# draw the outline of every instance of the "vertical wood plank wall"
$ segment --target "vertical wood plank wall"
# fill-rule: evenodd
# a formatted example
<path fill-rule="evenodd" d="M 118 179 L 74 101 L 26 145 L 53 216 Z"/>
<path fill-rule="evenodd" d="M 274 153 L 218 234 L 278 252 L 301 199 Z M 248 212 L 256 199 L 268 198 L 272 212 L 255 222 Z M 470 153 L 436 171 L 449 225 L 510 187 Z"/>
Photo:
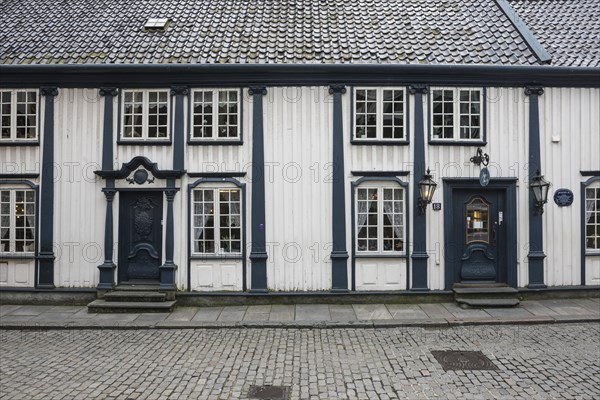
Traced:
<path fill-rule="evenodd" d="M 268 286 L 269 290 L 300 291 L 328 290 L 331 286 L 331 157 L 332 101 L 327 87 L 268 87 L 264 101 L 266 209 L 266 224 L 268 260 Z M 103 248 L 105 200 L 101 190 L 105 183 L 92 173 L 101 166 L 103 101 L 96 89 L 60 89 L 55 108 L 55 158 L 57 165 L 54 233 L 56 242 L 55 285 L 61 287 L 95 287 Z M 550 286 L 580 284 L 581 252 L 581 228 L 580 183 L 587 180 L 579 171 L 600 171 L 598 152 L 600 145 L 600 89 L 546 88 L 540 102 L 542 174 L 553 184 L 544 216 L 545 283 Z M 491 158 L 489 168 L 492 177 L 517 178 L 518 286 L 526 286 L 528 282 L 527 250 L 528 226 L 528 100 L 521 88 L 487 88 L 487 145 L 481 147 Z M 412 145 L 400 146 L 354 145 L 350 143 L 352 114 L 351 89 L 343 95 L 345 176 L 347 220 L 347 247 L 350 254 L 352 247 L 351 182 L 358 179 L 350 171 L 412 171 Z M 239 181 L 246 184 L 246 239 L 250 243 L 252 173 L 251 162 L 252 102 L 245 88 L 243 94 L 243 146 L 185 146 L 185 167 L 188 172 L 247 172 Z M 479 168 L 468 161 L 478 147 L 426 145 L 426 161 L 439 185 L 433 201 L 443 202 L 443 178 L 478 177 Z M 181 190 L 175 197 L 175 262 L 178 266 L 176 280 L 178 289 L 188 289 L 188 185 L 198 179 L 185 176 L 179 181 Z M 444 289 L 444 262 L 443 211 L 435 212 L 429 205 L 427 213 L 429 289 Z M 5 146 L 0 148 L 1 173 L 40 173 L 40 146 Z M 172 169 L 172 146 L 125 146 L 116 144 L 118 129 L 118 106 L 115 102 L 114 168 L 140 154 L 147 157 L 164 169 Z M 0 261 L 0 286 L 33 286 L 32 261 Z M 213 284 L 206 284 L 206 276 L 195 275 L 191 288 L 199 290 L 241 290 L 240 281 L 224 286 L 222 262 L 191 261 L 192 269 L 210 268 Z M 550 197 L 561 187 L 574 191 L 575 200 L 570 207 L 558 207 Z M 600 283 L 600 257 L 587 257 L 587 284 Z M 368 276 L 365 282 L 356 282 L 360 289 L 378 288 L 379 281 Z M 402 177 L 409 183 L 408 199 L 421 177 Z M 115 241 L 118 237 L 118 194 L 115 200 Z M 360 261 L 357 265 L 357 278 L 366 272 Z M 240 274 L 242 262 L 238 260 L 232 266 Z M 14 280 L 16 268 L 28 270 Z M 424 119 L 428 124 L 428 106 L 424 104 Z M 186 143 L 189 128 L 186 103 Z M 252 264 L 247 260 L 248 282 Z M 410 139 L 414 140 L 411 114 Z M 408 289 L 404 281 L 397 289 Z M 411 96 L 409 110 L 415 110 Z M 410 216 L 416 211 L 411 203 Z M 119 255 L 115 246 L 115 261 Z"/>
<path fill-rule="evenodd" d="M 590 178 L 581 175 L 580 171 L 600 171 L 600 89 L 546 88 L 544 93 L 540 98 L 540 114 L 541 150 L 543 173 L 552 184 L 544 215 L 544 244 L 546 255 L 546 272 L 545 279 L 547 285 L 579 285 L 581 280 L 581 222 L 580 183 Z M 587 284 L 600 284 L 600 257 L 588 256 L 586 262 L 586 272 Z M 551 197 L 558 188 L 568 188 L 574 192 L 574 203 L 567 207 L 558 207 Z"/>

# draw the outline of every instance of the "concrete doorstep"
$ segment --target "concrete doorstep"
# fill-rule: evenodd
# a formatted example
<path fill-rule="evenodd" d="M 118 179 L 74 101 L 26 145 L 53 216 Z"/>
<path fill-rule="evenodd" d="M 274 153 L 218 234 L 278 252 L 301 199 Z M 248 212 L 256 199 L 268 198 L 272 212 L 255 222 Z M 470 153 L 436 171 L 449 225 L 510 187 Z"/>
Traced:
<path fill-rule="evenodd" d="M 85 306 L 38 306 L 0 305 L 0 329 L 20 329 L 25 330 L 48 329 L 210 329 L 233 328 L 291 328 L 310 329 L 343 328 L 443 327 L 474 325 L 539 324 L 578 322 L 600 322 L 600 299 L 595 298 L 524 301 L 516 308 L 502 308 L 464 309 L 453 303 L 401 304 L 362 304 L 342 305 L 326 304 L 268 305 L 213 307 L 179 307 L 170 312 L 146 313 L 109 313 L 101 314 L 89 313 Z"/>

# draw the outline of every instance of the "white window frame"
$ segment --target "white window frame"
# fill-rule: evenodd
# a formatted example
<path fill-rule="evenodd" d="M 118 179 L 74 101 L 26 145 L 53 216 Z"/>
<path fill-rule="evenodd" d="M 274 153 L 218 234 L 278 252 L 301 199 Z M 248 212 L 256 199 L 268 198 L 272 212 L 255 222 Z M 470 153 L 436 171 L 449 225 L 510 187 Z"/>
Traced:
<path fill-rule="evenodd" d="M 405 256 L 407 253 L 407 248 L 408 244 L 406 239 L 407 231 L 407 221 L 406 195 L 407 191 L 405 187 L 396 183 L 384 182 L 379 183 L 375 181 L 369 181 L 355 187 L 354 220 L 355 224 L 354 241 L 356 254 L 362 256 Z M 358 191 L 361 189 L 367 190 L 372 189 L 376 189 L 378 194 L 377 205 L 377 251 L 363 250 L 359 250 L 359 234 L 360 230 L 359 221 L 359 198 Z M 400 251 L 384 250 L 384 217 L 385 211 L 383 206 L 384 198 L 384 189 L 396 189 L 401 191 L 402 208 L 400 212 L 402 216 L 402 233 L 403 249 Z"/>
<path fill-rule="evenodd" d="M 37 198 L 35 190 L 31 188 L 13 187 L 0 187 L 0 192 L 7 191 L 9 192 L 9 222 L 8 226 L 2 223 L 2 219 L 1 218 L 5 216 L 0 208 L 0 245 L 4 245 L 2 238 L 4 229 L 9 228 L 9 247 L 8 249 L 0 247 L 0 254 L 5 255 L 31 255 L 35 254 L 36 242 L 37 216 L 37 206 L 36 202 Z M 16 251 L 16 236 L 17 226 L 16 221 L 17 217 L 16 208 L 16 192 L 20 191 L 32 193 L 33 199 L 33 213 L 28 215 L 24 209 L 23 219 L 29 216 L 33 217 L 33 227 L 26 227 L 25 230 L 30 230 L 32 237 L 24 241 L 25 243 L 29 242 L 30 243 L 23 246 L 23 251 Z M 0 196 L 0 206 L 3 204 Z"/>
<path fill-rule="evenodd" d="M 2 137 L 0 132 L 0 143 L 36 142 L 39 140 L 40 114 L 40 105 L 39 90 L 35 89 L 0 89 L 0 94 L 8 92 L 11 94 L 11 101 L 10 126 L 9 124 L 10 132 L 10 138 L 6 139 Z M 17 98 L 18 93 L 35 93 L 35 104 L 36 108 L 35 117 L 35 136 L 32 138 L 17 138 L 17 107 L 18 103 Z M 3 115 L 0 108 L 0 115 Z M 2 105 L 0 96 L 0 106 Z"/>
<path fill-rule="evenodd" d="M 234 256 L 234 257 L 242 255 L 244 243 L 244 223 L 243 197 L 244 193 L 241 187 L 233 185 L 202 184 L 191 189 L 191 207 L 190 211 L 191 221 L 190 226 L 191 254 L 194 256 Z M 220 206 L 220 201 L 219 192 L 225 190 L 231 191 L 236 190 L 239 194 L 239 225 L 240 237 L 240 252 L 226 251 L 222 251 L 221 241 Z M 194 207 L 196 203 L 194 193 L 202 190 L 211 190 L 213 193 L 213 210 L 214 248 L 215 252 L 201 252 L 195 251 L 195 217 L 201 215 L 195 213 Z M 232 214 L 230 208 L 230 216 Z"/>
<path fill-rule="evenodd" d="M 406 88 L 402 86 L 400 87 L 357 87 L 353 88 L 352 108 L 352 126 L 353 130 L 352 137 L 355 142 L 381 141 L 385 142 L 389 141 L 394 142 L 407 142 L 408 139 L 407 113 L 407 103 Z M 357 125 L 356 121 L 357 117 L 356 108 L 356 104 L 357 100 L 356 95 L 358 90 L 376 90 L 376 138 L 362 137 L 357 137 Z M 400 138 L 383 138 L 383 123 L 384 117 L 383 106 L 383 92 L 388 90 L 402 91 L 402 112 L 403 122 L 402 126 L 403 130 L 403 136 Z M 392 116 L 395 115 L 392 110 Z"/>
<path fill-rule="evenodd" d="M 484 113 L 485 93 L 483 87 L 430 87 L 429 92 L 429 102 L 430 140 L 433 142 L 447 142 L 451 143 L 456 142 L 467 142 L 480 143 L 484 141 Z M 452 114 L 453 118 L 453 138 L 438 138 L 434 137 L 434 123 L 433 92 L 437 90 L 441 90 L 445 91 L 449 90 L 453 91 L 453 110 Z M 480 96 L 479 109 L 479 138 L 460 138 L 460 90 L 479 91 Z M 469 109 L 469 117 L 471 113 Z"/>
<path fill-rule="evenodd" d="M 204 88 L 200 89 L 193 89 L 191 92 L 190 103 L 191 101 L 190 124 L 190 141 L 195 142 L 240 141 L 241 135 L 241 128 L 242 107 L 240 90 L 236 88 Z M 218 134 L 219 124 L 218 120 L 219 116 L 219 94 L 224 92 L 226 93 L 235 92 L 237 96 L 237 134 L 233 137 L 219 137 Z M 195 110 L 195 97 L 196 93 L 204 93 L 207 92 L 212 92 L 212 137 L 195 137 L 194 132 L 195 128 L 199 126 L 194 124 Z"/>
<path fill-rule="evenodd" d="M 171 138 L 171 100 L 170 91 L 167 89 L 124 89 L 121 94 L 120 137 L 121 142 L 151 141 L 162 142 L 170 142 Z M 166 137 L 148 137 L 149 119 L 149 95 L 151 92 L 162 93 L 166 93 L 167 97 L 167 112 Z M 142 137 L 126 137 L 125 134 L 125 97 L 127 93 L 142 93 Z"/>
<path fill-rule="evenodd" d="M 595 226 L 596 235 L 594 236 L 597 243 L 600 241 L 600 209 L 597 205 L 600 198 L 600 181 L 595 181 L 584 187 L 584 205 L 585 209 L 583 210 L 584 214 L 584 246 L 586 254 L 600 254 L 600 244 L 596 244 L 599 247 L 593 248 L 588 247 L 588 238 L 593 236 L 588 236 L 588 226 Z M 596 197 L 594 197 L 594 208 L 590 211 L 587 210 L 588 200 L 588 190 L 594 190 Z M 588 213 L 595 213 L 595 222 L 591 223 L 588 222 Z"/>

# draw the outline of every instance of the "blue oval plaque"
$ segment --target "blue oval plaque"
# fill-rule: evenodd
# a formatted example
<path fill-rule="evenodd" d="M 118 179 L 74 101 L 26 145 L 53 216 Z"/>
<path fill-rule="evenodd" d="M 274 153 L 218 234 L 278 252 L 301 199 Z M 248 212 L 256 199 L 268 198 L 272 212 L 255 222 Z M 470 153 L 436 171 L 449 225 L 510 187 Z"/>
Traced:
<path fill-rule="evenodd" d="M 573 203 L 574 197 L 574 195 L 572 191 L 568 189 L 562 188 L 561 189 L 557 189 L 554 194 L 554 202 L 560 207 L 569 206 Z"/>

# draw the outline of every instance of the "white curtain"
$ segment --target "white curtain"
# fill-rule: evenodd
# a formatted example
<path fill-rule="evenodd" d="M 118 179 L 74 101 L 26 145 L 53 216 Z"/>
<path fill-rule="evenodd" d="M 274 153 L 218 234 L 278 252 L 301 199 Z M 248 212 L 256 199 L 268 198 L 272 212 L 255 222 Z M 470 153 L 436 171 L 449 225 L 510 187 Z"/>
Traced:
<path fill-rule="evenodd" d="M 393 203 L 388 201 L 384 201 L 384 213 L 393 224 L 394 233 L 397 239 L 403 239 L 402 235 L 403 231 L 401 221 L 401 214 L 393 214 Z"/>
<path fill-rule="evenodd" d="M 204 228 L 209 218 L 212 218 L 211 211 L 210 213 L 212 207 L 214 206 L 210 203 L 204 203 L 203 205 L 202 214 L 200 215 L 196 215 L 196 219 L 197 218 L 199 217 L 199 225 L 196 226 L 195 231 L 195 237 L 196 239 L 200 239 L 203 235 L 204 231 Z"/>
<path fill-rule="evenodd" d="M 358 232 L 366 225 L 367 217 L 368 206 L 369 202 L 365 201 L 359 201 L 358 204 L 358 211 L 357 209 L 358 215 L 357 221 L 358 227 Z"/>
<path fill-rule="evenodd" d="M 592 213 L 595 209 L 595 203 L 594 199 L 586 199 L 586 223 L 588 223 L 592 215 Z"/>

